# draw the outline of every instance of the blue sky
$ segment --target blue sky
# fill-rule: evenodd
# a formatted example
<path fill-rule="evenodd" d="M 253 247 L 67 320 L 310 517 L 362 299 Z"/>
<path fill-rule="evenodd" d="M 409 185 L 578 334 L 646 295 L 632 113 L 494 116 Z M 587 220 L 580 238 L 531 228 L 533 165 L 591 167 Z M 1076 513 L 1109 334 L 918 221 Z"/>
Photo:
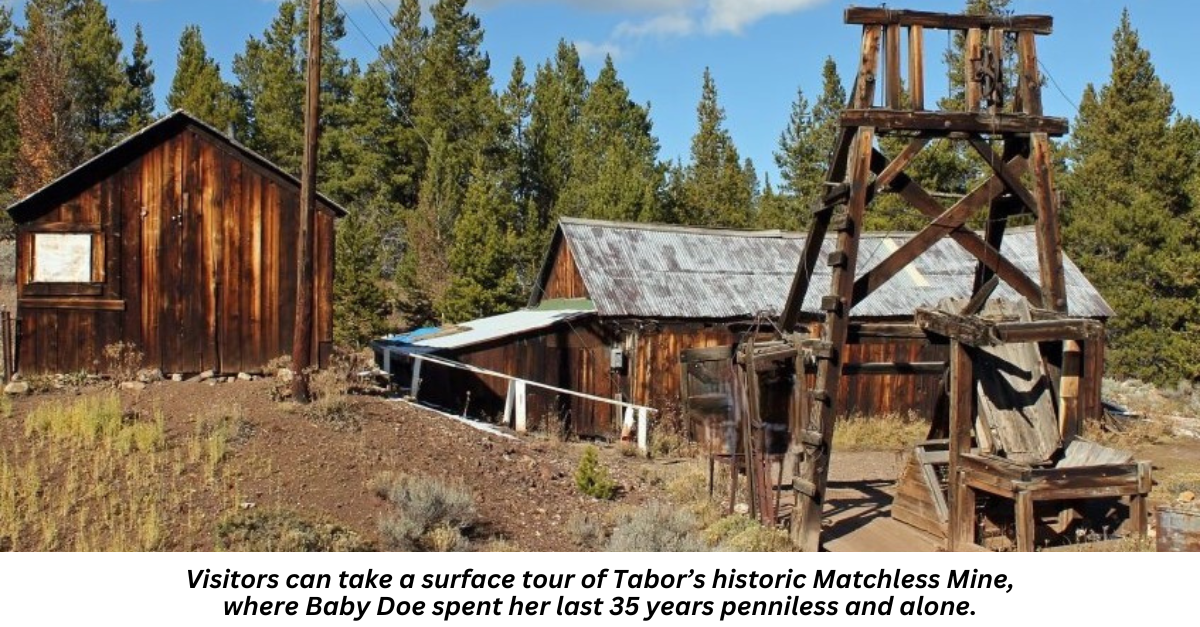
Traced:
<path fill-rule="evenodd" d="M 531 69 L 552 55 L 560 37 L 578 44 L 590 75 L 594 76 L 607 52 L 614 55 L 619 74 L 628 85 L 635 100 L 649 104 L 664 159 L 687 158 L 703 68 L 711 67 L 727 117 L 727 126 L 743 155 L 753 159 L 760 172 L 775 172 L 772 155 L 798 86 L 812 99 L 819 92 L 821 63 L 828 54 L 835 58 L 845 82 L 851 81 L 861 30 L 843 23 L 842 12 L 849 2 L 830 0 L 472 0 L 470 8 L 480 16 L 486 33 L 484 47 L 490 56 L 497 85 L 504 86 L 514 57 L 520 55 Z M 1173 88 L 1177 108 L 1184 114 L 1200 115 L 1200 91 L 1189 45 L 1200 17 L 1200 3 L 1151 0 L 1013 0 L 1017 13 L 1047 13 L 1055 16 L 1055 34 L 1039 38 L 1040 55 L 1054 82 L 1045 91 L 1047 114 L 1071 118 L 1085 84 L 1107 81 L 1112 35 L 1123 7 L 1128 6 L 1144 47 L 1150 50 L 1159 75 Z M 242 49 L 248 36 L 261 34 L 276 11 L 276 0 L 108 0 L 110 11 L 128 44 L 135 24 L 142 23 L 154 62 L 160 106 L 171 81 L 178 37 L 185 24 L 200 24 L 210 51 L 228 76 L 234 55 Z M 390 36 L 367 6 L 381 14 L 394 8 L 396 0 L 338 0 L 365 35 L 351 25 L 343 46 L 347 53 L 363 59 L 374 58 L 372 44 L 380 45 Z M 962 0 L 891 1 L 891 7 L 938 11 L 961 11 Z M 943 69 L 927 67 L 929 90 L 944 92 Z M 940 51 L 947 44 L 930 33 L 926 46 Z"/>

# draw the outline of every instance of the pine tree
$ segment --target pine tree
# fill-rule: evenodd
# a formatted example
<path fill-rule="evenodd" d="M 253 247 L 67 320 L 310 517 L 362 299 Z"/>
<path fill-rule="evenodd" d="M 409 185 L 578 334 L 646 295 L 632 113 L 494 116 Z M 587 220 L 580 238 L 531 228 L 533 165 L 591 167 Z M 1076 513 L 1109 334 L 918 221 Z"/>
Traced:
<path fill-rule="evenodd" d="M 25 27 L 19 31 L 20 43 L 17 48 L 16 63 L 19 70 L 17 116 L 19 136 L 15 182 L 16 196 L 23 196 L 36 190 L 77 163 L 83 153 L 83 139 L 74 120 L 75 115 L 69 80 L 71 68 L 67 52 L 69 35 L 69 0 L 31 0 L 26 4 Z"/>
<path fill-rule="evenodd" d="M 414 326 L 436 321 L 437 315 L 435 307 L 442 299 L 453 277 L 448 258 L 448 251 L 453 245 L 453 233 L 459 206 L 452 200 L 457 194 L 457 183 L 447 162 L 447 139 L 444 131 L 436 129 L 431 139 L 431 147 L 418 205 L 406 220 L 404 254 L 397 280 L 401 293 L 398 305 L 407 325 Z"/>
<path fill-rule="evenodd" d="M 390 171 L 384 174 L 388 177 L 388 197 L 401 207 L 412 208 L 417 204 L 420 184 L 429 147 L 426 143 L 428 139 L 418 132 L 413 116 L 414 105 L 429 35 L 428 31 L 421 23 L 421 8 L 418 0 L 401 0 L 390 21 L 394 37 L 380 49 L 380 59 L 367 71 L 376 70 L 384 75 L 388 108 L 387 119 L 394 137 L 388 139 Z"/>
<path fill-rule="evenodd" d="M 166 103 L 172 110 L 183 109 L 222 132 L 226 132 L 244 121 L 241 115 L 231 87 L 221 77 L 219 65 L 208 55 L 199 26 L 192 25 L 185 27 L 181 36 L 176 64 L 176 71 Z"/>
<path fill-rule="evenodd" d="M 155 76 L 149 56 L 148 47 L 144 41 L 142 28 L 140 24 L 135 27 L 135 40 L 132 50 L 132 57 L 125 66 L 125 74 L 129 89 L 128 95 L 121 107 L 120 116 L 125 133 L 136 132 L 154 120 L 155 98 L 153 91 Z"/>
<path fill-rule="evenodd" d="M 490 61 L 481 48 L 484 33 L 477 16 L 466 11 L 466 0 L 439 0 L 431 6 L 433 25 L 425 50 L 412 110 L 416 129 L 422 137 L 430 138 L 439 130 L 445 137 L 443 160 L 446 174 L 453 183 L 446 191 L 450 195 L 444 200 L 451 206 L 459 206 L 464 195 L 473 159 L 478 151 L 491 158 L 495 153 L 500 117 L 489 74 Z"/>
<path fill-rule="evenodd" d="M 371 211 L 355 211 L 339 221 L 336 233 L 336 275 L 334 285 L 334 300 L 335 340 L 342 345 L 360 346 L 382 333 L 388 308 L 380 272 L 379 259 L 381 240 L 370 220 Z"/>
<path fill-rule="evenodd" d="M 19 130 L 17 111 L 20 72 L 15 57 L 15 46 L 13 12 L 9 6 L 0 6 L 0 204 L 7 206 L 13 199 L 12 192 L 16 174 L 16 165 L 19 142 Z M 0 218 L 0 235 L 8 235 L 11 231 L 11 221 L 5 211 Z"/>
<path fill-rule="evenodd" d="M 83 138 L 83 158 L 90 157 L 107 149 L 128 132 L 122 113 L 132 89 L 127 78 L 121 56 L 123 45 L 116 31 L 116 23 L 109 18 L 106 5 L 99 0 L 74 0 L 68 11 L 71 44 L 67 48 L 67 62 L 70 68 L 68 87 Z"/>
<path fill-rule="evenodd" d="M 553 63 L 548 61 L 538 67 L 534 80 L 529 131 L 530 159 L 532 196 L 536 211 L 531 247 L 538 250 L 544 249 L 557 225 L 559 199 L 572 174 L 572 158 L 575 130 L 580 120 L 589 85 L 576 48 L 573 44 L 560 40 Z"/>
<path fill-rule="evenodd" d="M 454 277 L 437 305 L 439 317 L 443 322 L 459 322 L 509 311 L 521 305 L 522 297 L 517 274 L 520 240 L 513 228 L 517 214 L 511 180 L 505 180 L 504 172 L 491 169 L 482 155 L 478 155 L 473 166 L 461 213 L 456 222 L 454 242 L 447 258 Z"/>
<path fill-rule="evenodd" d="M 624 221 L 660 221 L 666 218 L 661 197 L 664 172 L 657 162 L 658 143 L 651 133 L 652 126 L 647 109 L 633 102 L 627 88 L 617 75 L 612 59 L 608 57 L 596 80 L 590 85 L 572 141 L 570 169 L 571 177 L 565 181 L 556 213 L 561 216 L 575 216 Z"/>
<path fill-rule="evenodd" d="M 1085 91 L 1070 143 L 1070 173 L 1063 187 L 1069 200 L 1062 213 L 1067 250 L 1118 313 L 1109 326 L 1109 369 L 1118 376 L 1134 376 L 1162 384 L 1200 377 L 1200 282 L 1195 270 L 1200 264 L 1200 219 L 1188 189 L 1196 174 L 1196 124 L 1186 120 L 1176 120 L 1172 92 L 1157 76 L 1148 51 L 1142 48 L 1126 9 L 1114 34 L 1111 77 L 1099 90 L 1089 85 Z"/>
<path fill-rule="evenodd" d="M 787 127 L 781 134 L 774 157 L 782 179 L 781 193 L 777 197 L 778 203 L 789 206 L 786 210 L 759 212 L 759 224 L 764 228 L 798 230 L 806 227 L 813 207 L 823 198 L 825 190 L 824 182 L 840 121 L 840 114 L 846 105 L 846 94 L 835 63 L 831 57 L 827 57 L 822 68 L 822 94 L 810 109 L 802 90 L 798 89 Z"/>
<path fill-rule="evenodd" d="M 704 73 L 702 95 L 697 108 L 698 130 L 692 139 L 691 162 L 685 169 L 679 219 L 686 224 L 702 226 L 718 226 L 738 228 L 751 226 L 754 189 L 749 184 L 736 148 L 730 136 L 723 126 L 725 113 L 718 103 L 716 86 L 707 67 Z"/>

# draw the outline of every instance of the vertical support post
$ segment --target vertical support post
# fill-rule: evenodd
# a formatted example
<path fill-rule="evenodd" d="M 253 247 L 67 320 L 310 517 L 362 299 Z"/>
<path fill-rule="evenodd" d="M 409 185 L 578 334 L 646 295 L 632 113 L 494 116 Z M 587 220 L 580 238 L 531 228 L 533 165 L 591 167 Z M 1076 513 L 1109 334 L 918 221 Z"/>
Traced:
<path fill-rule="evenodd" d="M 990 203 L 984 236 L 986 244 L 999 253 L 1002 249 L 1002 243 L 1006 228 L 1009 211 L 1008 199 L 1001 196 L 994 199 Z M 1028 152 L 1028 143 L 1023 139 L 1012 137 L 1007 137 L 1004 142 L 1002 153 L 1002 159 L 1006 163 L 1013 158 Z M 975 281 L 972 292 L 974 295 L 990 280 L 994 273 L 988 266 L 981 261 L 977 266 Z"/>
<path fill-rule="evenodd" d="M 1018 56 L 1019 60 L 1018 95 L 1021 105 L 1013 108 L 1017 111 L 1039 116 L 1043 114 L 1041 92 L 1041 81 L 1036 52 L 1035 34 L 1028 31 L 1019 31 L 1018 36 Z"/>
<path fill-rule="evenodd" d="M 410 396 L 413 401 L 417 401 L 421 380 L 421 372 L 423 360 L 419 357 L 413 357 L 413 366 L 410 387 Z"/>
<path fill-rule="evenodd" d="M 992 51 L 993 57 L 996 61 L 996 92 L 989 103 L 989 112 L 994 115 L 1001 113 L 1004 107 L 1005 87 L 1003 62 L 1004 58 L 1004 30 L 999 28 L 993 28 L 989 30 L 988 44 Z"/>
<path fill-rule="evenodd" d="M 649 410 L 645 407 L 639 407 L 637 413 L 637 443 L 639 451 L 643 453 L 648 453 Z"/>
<path fill-rule="evenodd" d="M 515 427 L 513 420 L 515 392 L 514 380 L 510 379 L 507 382 L 505 404 L 503 414 L 503 423 L 511 428 Z"/>
<path fill-rule="evenodd" d="M 948 492 L 950 513 L 948 535 L 948 548 L 953 551 L 962 549 L 975 543 L 975 494 L 965 481 L 965 472 L 961 466 L 961 456 L 969 452 L 971 444 L 971 430 L 974 422 L 975 406 L 975 393 L 973 365 L 967 346 L 955 340 L 950 343 L 950 391 L 949 475 L 951 484 Z"/>
<path fill-rule="evenodd" d="M 1059 403 L 1060 435 L 1064 443 L 1081 435 L 1082 425 L 1080 394 L 1080 386 L 1083 358 L 1080 342 L 1069 340 L 1064 343 L 1063 352 L 1062 376 L 1059 391 L 1060 399 Z"/>
<path fill-rule="evenodd" d="M 300 211 L 297 244 L 296 302 L 293 340 L 292 367 L 295 372 L 292 388 L 293 399 L 302 403 L 309 402 L 308 368 L 312 362 L 313 324 L 314 311 L 313 228 L 316 200 L 316 177 L 319 135 L 322 23 L 323 3 L 319 0 L 310 0 L 308 27 L 307 76 L 304 142 L 301 178 Z"/>
<path fill-rule="evenodd" d="M 901 95 L 900 30 L 899 24 L 892 24 L 887 26 L 885 42 L 886 102 L 886 106 L 891 109 L 897 110 L 901 108 Z"/>
<path fill-rule="evenodd" d="M 976 79 L 975 71 L 977 62 L 982 58 L 982 31 L 978 28 L 972 28 L 967 31 L 965 50 L 963 60 L 965 111 L 977 111 L 980 105 L 981 97 L 980 83 Z"/>
<path fill-rule="evenodd" d="M 838 234 L 837 249 L 845 253 L 847 262 L 832 269 L 831 294 L 836 300 L 835 306 L 826 314 L 824 337 L 831 347 L 829 358 L 820 360 L 814 394 L 809 428 L 821 434 L 821 445 L 808 450 L 801 461 L 799 478 L 812 484 L 812 495 L 798 493 L 796 511 L 793 517 L 792 538 L 802 551 L 816 551 L 819 547 L 823 498 L 827 479 L 843 362 L 863 218 L 867 201 L 871 173 L 870 166 L 874 140 L 874 128 L 862 126 L 857 132 L 850 166 L 851 188 L 844 229 Z"/>
<path fill-rule="evenodd" d="M 1019 490 L 1016 495 L 1015 511 L 1016 525 L 1016 551 L 1031 552 L 1035 550 L 1035 523 L 1032 493 L 1026 490 Z"/>
<path fill-rule="evenodd" d="M 525 381 L 519 380 L 513 381 L 514 387 L 515 428 L 518 433 L 523 433 L 527 432 L 527 409 L 526 386 Z"/>
<path fill-rule="evenodd" d="M 1057 201 L 1054 194 L 1052 152 L 1048 136 L 1044 133 L 1033 133 L 1031 137 L 1032 172 L 1034 183 L 1034 196 L 1037 206 L 1037 240 L 1039 260 L 1040 283 L 1042 290 L 1043 308 L 1067 314 L 1068 306 L 1064 272 L 1062 246 Z M 1041 345 L 1051 386 L 1056 392 L 1061 390 L 1060 383 L 1063 355 L 1061 342 L 1049 342 Z"/>
<path fill-rule="evenodd" d="M 636 427 L 634 409 L 630 406 L 624 406 L 622 409 L 622 420 L 621 441 L 627 441 L 633 436 Z"/>
<path fill-rule="evenodd" d="M 924 109 L 924 47 L 923 26 L 909 26 L 909 71 L 908 75 L 910 95 L 910 107 L 915 111 L 920 111 Z"/>

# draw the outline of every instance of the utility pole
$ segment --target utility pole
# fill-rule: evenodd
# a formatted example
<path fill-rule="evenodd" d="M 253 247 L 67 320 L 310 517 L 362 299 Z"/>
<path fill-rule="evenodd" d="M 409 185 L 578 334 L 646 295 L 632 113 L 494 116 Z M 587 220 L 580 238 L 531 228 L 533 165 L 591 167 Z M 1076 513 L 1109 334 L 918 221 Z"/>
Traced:
<path fill-rule="evenodd" d="M 313 228 L 316 200 L 316 179 L 319 130 L 322 35 L 322 0 L 309 0 L 306 103 L 303 159 L 301 175 L 300 214 L 297 244 L 297 286 L 292 361 L 293 376 L 292 395 L 294 400 L 306 404 L 310 399 L 307 368 L 312 361 L 314 300 L 313 293 Z"/>

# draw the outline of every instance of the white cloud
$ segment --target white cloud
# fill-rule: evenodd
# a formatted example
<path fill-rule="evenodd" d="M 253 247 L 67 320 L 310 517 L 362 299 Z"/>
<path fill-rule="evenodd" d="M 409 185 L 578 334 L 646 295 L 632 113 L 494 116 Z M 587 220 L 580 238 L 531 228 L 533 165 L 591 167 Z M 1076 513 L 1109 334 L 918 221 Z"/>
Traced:
<path fill-rule="evenodd" d="M 575 47 L 581 58 L 588 59 L 601 59 L 606 56 L 610 56 L 615 60 L 621 56 L 622 51 L 619 45 L 610 41 L 610 42 L 597 43 L 585 40 L 577 40 L 573 42 Z"/>
<path fill-rule="evenodd" d="M 616 26 L 613 35 L 617 37 L 637 38 L 647 36 L 684 36 L 692 34 L 696 28 L 696 20 L 685 12 L 673 12 L 659 15 L 640 21 L 623 21 Z"/>
<path fill-rule="evenodd" d="M 704 20 L 705 31 L 712 33 L 726 32 L 740 34 L 744 28 L 768 16 L 793 13 L 822 4 L 826 0 L 708 0 Z"/>

